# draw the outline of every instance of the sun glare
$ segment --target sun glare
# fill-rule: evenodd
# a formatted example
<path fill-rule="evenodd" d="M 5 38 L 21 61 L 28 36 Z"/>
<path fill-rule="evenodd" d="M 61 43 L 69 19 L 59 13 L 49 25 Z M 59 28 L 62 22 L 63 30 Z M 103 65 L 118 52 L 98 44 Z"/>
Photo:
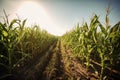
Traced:
<path fill-rule="evenodd" d="M 36 23 L 36 24 L 41 23 L 45 23 L 48 19 L 48 17 L 44 9 L 41 5 L 34 1 L 35 2 L 31 1 L 28 1 L 24 2 L 19 6 L 17 11 L 16 12 L 16 13 L 19 17 L 24 19 L 27 18 L 28 19 L 29 25 Z"/>
<path fill-rule="evenodd" d="M 36 2 L 31 1 L 27 1 L 23 3 L 22 3 L 20 7 L 18 9 L 18 13 L 23 15 L 24 16 L 34 16 L 38 17 L 38 15 L 40 15 L 41 13 L 41 15 L 46 17 L 47 16 L 45 10 L 41 7 L 43 6 L 39 6 L 41 5 Z"/>
<path fill-rule="evenodd" d="M 40 26 L 40 28 L 47 30 L 49 33 L 57 35 L 61 35 L 61 34 L 63 31 L 64 30 L 59 27 L 55 27 L 58 26 L 53 22 L 51 17 L 48 15 L 47 10 L 45 10 L 45 9 L 41 4 L 36 2 L 37 1 L 26 1 L 24 2 L 19 6 L 17 11 L 15 12 L 18 16 L 19 17 L 22 19 L 27 19 L 27 21 L 26 25 L 31 26 L 36 24 Z"/>

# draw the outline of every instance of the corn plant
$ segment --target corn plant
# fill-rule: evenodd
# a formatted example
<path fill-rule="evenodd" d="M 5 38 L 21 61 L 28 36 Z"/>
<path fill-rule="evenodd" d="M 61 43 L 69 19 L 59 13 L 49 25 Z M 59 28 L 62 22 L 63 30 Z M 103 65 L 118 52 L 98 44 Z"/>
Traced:
<path fill-rule="evenodd" d="M 48 31 L 42 30 L 39 28 L 40 27 L 36 25 L 30 28 L 31 27 L 25 27 L 26 19 L 22 21 L 19 19 L 14 19 L 10 22 L 9 23 L 8 17 L 4 9 L 5 18 L 4 19 L 4 23 L 0 22 L 0 48 L 1 46 L 0 53 L 0 65 L 1 69 L 4 68 L 3 72 L 0 75 L 0 79 L 14 75 L 14 73 L 18 73 L 22 71 L 23 68 L 23 71 L 26 65 L 27 67 L 26 63 L 30 63 L 30 60 L 34 61 L 37 56 L 42 54 L 42 52 L 45 52 L 48 48 L 51 45 L 55 42 L 57 41 L 57 37 L 54 36 L 48 33 L 46 32 Z M 5 74 L 2 74 L 3 73 Z"/>
<path fill-rule="evenodd" d="M 91 63 L 91 58 L 99 63 L 100 63 L 101 67 L 101 71 L 99 72 L 100 78 L 102 80 L 104 79 L 106 75 L 104 75 L 104 71 L 106 67 L 111 67 L 111 68 L 115 67 L 115 66 L 120 64 L 120 60 L 119 59 L 120 55 L 119 51 L 120 51 L 119 47 L 120 47 L 119 43 L 120 41 L 120 22 L 119 22 L 112 27 L 109 25 L 109 21 L 108 14 L 109 16 L 109 12 L 108 8 L 106 12 L 105 23 L 106 23 L 104 27 L 101 23 L 100 24 L 99 17 L 96 15 L 94 15 L 91 19 L 90 25 L 88 27 L 87 23 L 86 23 L 81 26 L 77 26 L 77 27 L 66 34 L 64 35 L 62 40 L 63 40 L 65 44 L 69 44 L 70 47 L 75 55 L 79 57 L 83 64 L 84 62 L 88 71 L 90 66 L 93 67 L 93 65 Z M 96 70 L 95 67 L 94 69 Z"/>
<path fill-rule="evenodd" d="M 2 51 L 0 52 L 1 60 L 1 64 L 0 62 L 1 65 L 6 67 L 8 71 L 8 75 L 10 75 L 12 71 L 13 65 L 14 64 L 13 61 L 14 53 L 14 49 L 21 36 L 22 35 L 18 33 L 17 30 L 18 27 L 14 27 L 14 24 L 19 25 L 19 20 L 18 19 L 14 19 L 9 23 L 8 17 L 4 9 L 5 19 L 4 17 L 5 21 L 6 22 L 2 23 L 0 21 L 0 33 L 1 31 L 0 36 L 0 41 L 3 46 L 3 48 L 7 51 Z M 25 20 L 24 22 L 23 20 L 23 25 L 20 27 L 24 27 Z M 6 61 L 6 63 L 2 62 L 2 60 Z"/>

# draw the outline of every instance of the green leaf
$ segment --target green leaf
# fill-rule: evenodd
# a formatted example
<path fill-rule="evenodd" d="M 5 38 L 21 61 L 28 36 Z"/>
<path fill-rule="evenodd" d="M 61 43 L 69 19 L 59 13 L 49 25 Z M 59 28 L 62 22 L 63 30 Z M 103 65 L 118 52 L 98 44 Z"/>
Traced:
<path fill-rule="evenodd" d="M 110 33 L 118 31 L 120 31 L 120 20 L 118 23 L 113 26 L 110 30 Z"/>
<path fill-rule="evenodd" d="M 27 20 L 28 19 L 25 19 L 22 24 L 22 26 L 24 26 Z"/>
<path fill-rule="evenodd" d="M 102 54 L 101 49 L 99 48 L 97 48 L 98 53 Z"/>
<path fill-rule="evenodd" d="M 8 35 L 8 33 L 7 32 L 3 30 L 2 33 L 6 38 Z"/>
<path fill-rule="evenodd" d="M 7 25 L 6 24 L 2 24 L 0 21 L 0 29 L 3 30 L 7 31 L 7 27 L 6 29 Z"/>
<path fill-rule="evenodd" d="M 94 42 L 97 44 L 97 40 L 95 34 L 95 33 L 92 34 Z"/>
<path fill-rule="evenodd" d="M 99 21 L 99 25 L 102 32 L 103 33 L 106 35 L 107 35 L 107 31 Z"/>
<path fill-rule="evenodd" d="M 10 30 L 13 26 L 13 24 L 17 23 L 18 19 L 13 19 L 10 24 L 9 28 Z"/>

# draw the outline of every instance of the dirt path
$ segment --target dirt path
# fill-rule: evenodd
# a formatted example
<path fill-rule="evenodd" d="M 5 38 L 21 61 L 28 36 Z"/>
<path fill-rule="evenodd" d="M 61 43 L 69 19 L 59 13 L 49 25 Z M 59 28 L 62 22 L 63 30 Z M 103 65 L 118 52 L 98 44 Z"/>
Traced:
<path fill-rule="evenodd" d="M 65 72 L 64 69 L 63 63 L 61 61 L 61 44 L 59 41 L 56 45 L 55 49 L 54 47 L 53 55 L 51 59 L 46 67 L 46 68 L 42 75 L 42 79 L 40 80 L 67 80 L 65 78 L 67 77 L 64 72 Z"/>
<path fill-rule="evenodd" d="M 21 74 L 20 78 L 16 80 L 79 80 L 83 79 L 85 80 L 89 80 L 88 74 L 84 74 L 86 73 L 86 70 L 83 68 L 82 67 L 78 61 L 77 61 L 75 57 L 73 57 L 71 52 L 64 47 L 60 41 L 59 40 L 56 44 L 51 46 L 45 54 L 44 52 L 44 55 L 39 58 L 38 59 L 34 64 L 27 69 L 25 70 L 23 74 Z"/>

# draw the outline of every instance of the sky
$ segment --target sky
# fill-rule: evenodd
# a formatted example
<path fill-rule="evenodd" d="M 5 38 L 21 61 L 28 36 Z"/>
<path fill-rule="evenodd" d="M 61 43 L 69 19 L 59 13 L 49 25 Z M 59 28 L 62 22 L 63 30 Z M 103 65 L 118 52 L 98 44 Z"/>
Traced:
<path fill-rule="evenodd" d="M 118 0 L 0 0 L 0 21 L 4 20 L 3 19 L 3 10 L 4 8 L 8 15 L 9 13 L 9 20 L 11 20 L 18 17 L 23 20 L 26 19 L 27 19 L 26 26 L 39 25 L 41 29 L 44 29 L 48 31 L 49 33 L 60 36 L 62 35 L 73 28 L 78 22 L 81 26 L 83 22 L 87 22 L 89 24 L 90 22 L 90 18 L 94 15 L 92 14 L 97 14 L 99 17 L 99 21 L 100 19 L 101 23 L 105 24 L 105 10 L 108 6 L 109 3 L 110 5 L 110 12 L 109 17 L 110 21 L 110 25 L 112 25 L 112 26 L 119 21 L 120 21 L 120 7 L 119 9 L 120 1 Z"/>

